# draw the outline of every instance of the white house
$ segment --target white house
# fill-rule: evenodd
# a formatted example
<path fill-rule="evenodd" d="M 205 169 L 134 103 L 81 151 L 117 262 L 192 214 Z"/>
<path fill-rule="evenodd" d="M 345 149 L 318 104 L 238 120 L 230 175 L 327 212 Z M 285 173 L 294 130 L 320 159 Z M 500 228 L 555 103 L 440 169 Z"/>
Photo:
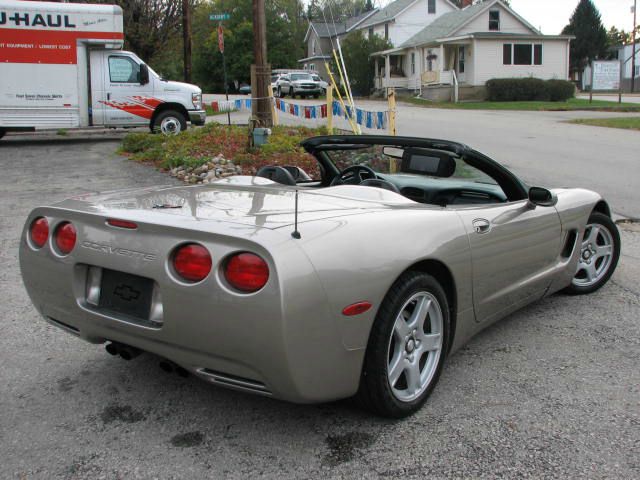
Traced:
<path fill-rule="evenodd" d="M 428 93 L 429 86 L 458 84 L 466 87 L 469 95 L 483 91 L 485 82 L 491 78 L 526 77 L 569 79 L 569 47 L 572 36 L 562 35 L 544 35 L 500 0 L 489 0 L 460 9 L 453 9 L 437 16 L 433 21 L 393 48 L 374 54 L 376 61 L 376 87 L 382 89 L 389 87 L 404 88 Z M 361 29 L 377 17 L 378 13 L 362 24 Z"/>
<path fill-rule="evenodd" d="M 460 10 L 455 4 L 448 0 L 396 0 L 379 10 L 357 26 L 357 30 L 365 30 L 369 36 L 376 35 L 388 40 L 394 46 L 399 46 L 405 42 L 439 17 L 447 13 Z"/>

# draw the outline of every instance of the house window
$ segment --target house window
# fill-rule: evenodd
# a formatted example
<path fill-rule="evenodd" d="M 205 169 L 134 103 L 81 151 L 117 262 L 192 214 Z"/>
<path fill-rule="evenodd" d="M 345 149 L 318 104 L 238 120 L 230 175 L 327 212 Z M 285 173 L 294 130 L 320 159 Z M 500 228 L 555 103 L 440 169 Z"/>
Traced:
<path fill-rule="evenodd" d="M 316 64 L 312 63 L 310 64 L 309 65 L 309 70 L 314 71 L 316 70 L 315 65 Z"/>
<path fill-rule="evenodd" d="M 428 14 L 435 14 L 436 12 L 436 0 L 428 0 Z"/>
<path fill-rule="evenodd" d="M 542 65 L 543 59 L 543 44 L 503 44 L 503 65 Z"/>
<path fill-rule="evenodd" d="M 316 55 L 316 41 L 315 37 L 312 41 L 312 54 L 315 55 Z"/>
<path fill-rule="evenodd" d="M 542 44 L 535 44 L 534 47 L 534 65 L 542 65 Z"/>
<path fill-rule="evenodd" d="M 411 54 L 411 74 L 414 75 L 415 73 L 415 54 L 413 51 Z"/>
<path fill-rule="evenodd" d="M 506 65 L 511 65 L 512 63 L 512 44 L 504 44 L 503 47 L 503 64 Z"/>
<path fill-rule="evenodd" d="M 489 12 L 489 30 L 492 31 L 499 31 L 500 29 L 500 11 L 498 10 L 493 10 Z"/>
<path fill-rule="evenodd" d="M 372 26 L 370 29 L 369 27 L 368 33 L 369 39 L 372 39 L 374 35 L 374 29 Z"/>
<path fill-rule="evenodd" d="M 640 66 L 635 66 L 635 72 L 634 77 L 639 77 L 640 75 Z"/>
<path fill-rule="evenodd" d="M 388 40 L 389 36 L 389 24 L 387 23 L 386 22 L 384 26 L 385 32 L 385 39 Z"/>
<path fill-rule="evenodd" d="M 464 46 L 460 46 L 458 52 L 458 72 L 460 73 L 464 73 L 465 71 L 465 48 Z"/>

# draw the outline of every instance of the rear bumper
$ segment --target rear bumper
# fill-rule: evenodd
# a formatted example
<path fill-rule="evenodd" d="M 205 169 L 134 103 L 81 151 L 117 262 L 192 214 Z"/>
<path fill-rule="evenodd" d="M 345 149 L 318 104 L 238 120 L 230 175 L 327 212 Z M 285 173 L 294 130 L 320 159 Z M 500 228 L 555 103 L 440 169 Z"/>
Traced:
<path fill-rule="evenodd" d="M 20 261 L 23 280 L 29 296 L 39 312 L 48 322 L 89 342 L 97 344 L 113 341 L 132 346 L 170 360 L 210 383 L 299 403 L 314 403 L 349 397 L 357 392 L 364 353 L 364 349 L 350 350 L 343 345 L 341 330 L 325 299 L 318 295 L 321 290 L 314 270 L 302 253 L 286 245 L 287 262 L 296 266 L 297 275 L 285 275 L 286 266 L 278 264 L 268 252 L 244 240 L 230 246 L 228 237 L 211 233 L 197 235 L 192 231 L 182 235 L 173 228 L 154 226 L 155 236 L 149 239 L 136 238 L 145 245 L 146 257 L 111 254 L 97 247 L 113 240 L 113 232 L 104 232 L 104 218 L 90 217 L 74 218 L 74 213 L 39 209 L 32 213 L 27 226 L 35 216 L 46 216 L 53 232 L 60 215 L 79 226 L 76 248 L 64 258 L 52 251 L 50 244 L 35 250 L 26 239 L 26 227 L 21 240 Z M 133 321 L 95 307 L 89 301 L 89 266 L 106 268 L 142 276 L 153 280 L 162 298 L 162 323 L 160 327 Z M 251 295 L 234 294 L 220 282 L 220 266 L 228 254 L 239 249 L 254 250 L 268 261 L 271 272 L 269 281 L 263 290 Z M 216 253 L 211 275 L 199 284 L 185 285 L 173 280 L 166 264 L 173 245 L 184 243 L 186 235 Z M 121 233 L 117 242 L 131 246 L 134 233 Z M 142 226 L 136 235 L 145 235 Z"/>
<path fill-rule="evenodd" d="M 189 111 L 189 119 L 192 124 L 197 125 L 204 125 L 206 120 L 206 111 L 204 110 L 197 110 L 195 111 Z"/>

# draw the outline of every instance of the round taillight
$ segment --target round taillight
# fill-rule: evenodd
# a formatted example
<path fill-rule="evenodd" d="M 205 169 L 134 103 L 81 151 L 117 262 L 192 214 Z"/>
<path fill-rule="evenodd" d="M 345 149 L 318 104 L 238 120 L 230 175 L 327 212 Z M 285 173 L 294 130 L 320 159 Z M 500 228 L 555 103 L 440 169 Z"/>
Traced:
<path fill-rule="evenodd" d="M 190 282 L 198 282 L 203 280 L 207 277 L 211 270 L 212 264 L 212 259 L 207 249 L 201 245 L 197 244 L 187 244 L 178 248 L 174 254 L 173 259 L 173 266 L 176 273 L 182 278 Z"/>
<path fill-rule="evenodd" d="M 68 254 L 72 251 L 75 246 L 76 242 L 76 230 L 74 226 L 69 222 L 63 222 L 57 227 L 54 235 L 55 243 L 59 252 L 64 255 Z"/>
<path fill-rule="evenodd" d="M 267 283 L 269 276 L 269 269 L 267 263 L 259 256 L 255 254 L 246 252 L 234 255 L 227 261 L 224 271 L 226 281 L 234 288 L 242 292 L 251 293 L 260 290 Z"/>
<path fill-rule="evenodd" d="M 42 247 L 46 244 L 49 234 L 49 228 L 48 221 L 43 217 L 39 217 L 32 222 L 30 229 L 30 236 L 32 244 L 38 248 Z"/>

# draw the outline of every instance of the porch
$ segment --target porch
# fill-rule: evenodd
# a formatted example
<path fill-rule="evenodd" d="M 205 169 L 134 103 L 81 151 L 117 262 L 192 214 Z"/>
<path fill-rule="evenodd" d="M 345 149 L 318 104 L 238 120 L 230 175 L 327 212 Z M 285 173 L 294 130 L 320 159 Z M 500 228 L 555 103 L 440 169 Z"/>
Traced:
<path fill-rule="evenodd" d="M 471 43 L 467 41 L 460 41 L 456 42 L 442 42 L 437 45 L 388 50 L 374 54 L 375 70 L 374 85 L 376 89 L 384 90 L 388 88 L 405 89 L 420 92 L 427 87 L 436 86 L 448 86 L 452 88 L 452 100 L 456 96 L 454 90 L 457 90 L 458 86 L 467 84 L 467 78 L 471 78 L 469 70 L 471 66 L 469 59 L 471 55 Z"/>

